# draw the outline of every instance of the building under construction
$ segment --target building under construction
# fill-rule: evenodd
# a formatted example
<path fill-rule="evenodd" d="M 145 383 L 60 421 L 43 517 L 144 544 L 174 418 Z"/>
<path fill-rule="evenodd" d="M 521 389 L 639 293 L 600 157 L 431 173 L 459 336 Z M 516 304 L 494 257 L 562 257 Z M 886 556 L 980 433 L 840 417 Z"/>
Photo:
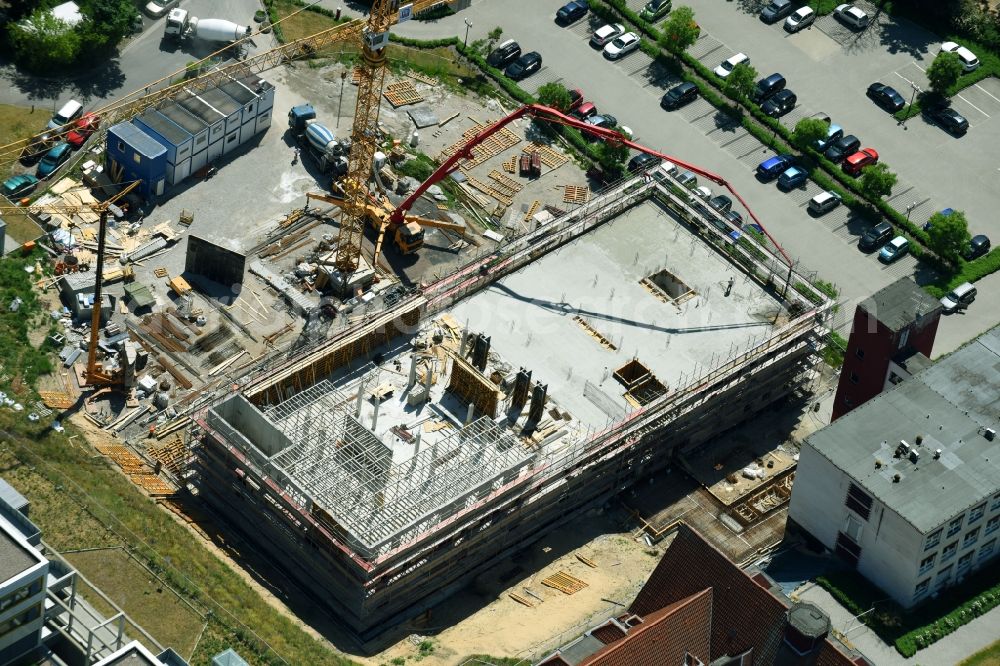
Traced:
<path fill-rule="evenodd" d="M 373 299 L 358 320 L 320 344 L 256 372 L 233 391 L 200 412 L 190 473 L 200 495 L 364 640 L 440 602 L 480 572 L 588 508 L 605 502 L 637 480 L 668 466 L 677 452 L 699 447 L 782 398 L 808 390 L 831 303 L 774 256 L 755 234 L 741 234 L 716 222 L 713 211 L 694 210 L 665 172 L 627 182 L 565 214 L 537 216 L 535 230 L 420 290 Z"/>

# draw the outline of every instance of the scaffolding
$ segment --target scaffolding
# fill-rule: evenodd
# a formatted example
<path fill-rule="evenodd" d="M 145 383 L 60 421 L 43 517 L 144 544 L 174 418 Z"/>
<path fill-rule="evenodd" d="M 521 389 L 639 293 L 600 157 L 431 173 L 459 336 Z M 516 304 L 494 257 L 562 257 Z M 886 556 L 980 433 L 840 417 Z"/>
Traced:
<path fill-rule="evenodd" d="M 485 416 L 420 449 L 419 439 L 412 457 L 393 463 L 393 450 L 363 425 L 352 411 L 354 399 L 345 397 L 329 380 L 325 380 L 264 412 L 265 417 L 292 442 L 271 458 L 271 463 L 308 494 L 319 515 L 327 514 L 350 534 L 362 550 L 377 554 L 433 526 L 515 479 L 535 455 L 523 448 L 509 431 Z"/>

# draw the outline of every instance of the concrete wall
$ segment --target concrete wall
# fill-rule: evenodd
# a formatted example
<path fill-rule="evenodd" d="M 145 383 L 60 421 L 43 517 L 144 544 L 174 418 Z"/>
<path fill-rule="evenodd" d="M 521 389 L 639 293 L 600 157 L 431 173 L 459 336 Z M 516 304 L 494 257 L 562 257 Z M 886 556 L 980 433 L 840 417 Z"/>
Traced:
<path fill-rule="evenodd" d="M 197 236 L 189 236 L 185 259 L 185 272 L 205 277 L 228 287 L 242 283 L 245 272 L 246 257 L 238 252 L 226 248 Z"/>
<path fill-rule="evenodd" d="M 246 438 L 247 442 L 261 451 L 269 458 L 291 445 L 291 441 L 279 430 L 254 406 L 241 395 L 236 395 L 211 410 L 221 417 L 230 425 Z"/>

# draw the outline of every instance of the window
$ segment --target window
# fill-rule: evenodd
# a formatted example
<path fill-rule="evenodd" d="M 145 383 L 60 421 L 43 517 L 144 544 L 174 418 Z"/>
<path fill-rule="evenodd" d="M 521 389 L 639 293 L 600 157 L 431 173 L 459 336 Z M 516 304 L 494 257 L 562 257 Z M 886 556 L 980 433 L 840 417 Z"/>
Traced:
<path fill-rule="evenodd" d="M 971 524 L 980 519 L 984 515 L 986 507 L 986 503 L 984 503 L 970 510 L 969 514 L 968 523 Z"/>
<path fill-rule="evenodd" d="M 29 584 L 14 591 L 1 599 L 0 600 L 0 612 L 1 612 L 32 595 L 32 585 Z"/>
<path fill-rule="evenodd" d="M 141 164 L 141 156 L 137 153 L 133 153 L 133 159 L 136 164 Z"/>
<path fill-rule="evenodd" d="M 120 152 L 124 152 L 125 148 L 125 146 L 124 142 L 120 141 L 118 141 L 117 145 L 118 149 Z"/>
<path fill-rule="evenodd" d="M 862 523 L 852 515 L 849 514 L 846 519 L 845 524 L 845 533 L 850 539 L 856 543 L 860 542 L 863 527 Z"/>
<path fill-rule="evenodd" d="M 864 350 L 860 348 L 856 349 L 856 354 L 857 358 L 862 359 L 864 358 Z"/>
<path fill-rule="evenodd" d="M 918 574 L 922 574 L 928 571 L 933 568 L 936 557 L 936 555 L 932 554 L 921 561 Z"/>
<path fill-rule="evenodd" d="M 983 544 L 979 551 L 979 561 L 982 561 L 992 556 L 996 542 L 996 538 Z"/>
<path fill-rule="evenodd" d="M 41 613 L 41 604 L 38 604 L 15 616 L 0 624 L 0 636 L 4 636 L 21 626 L 39 617 Z"/>
<path fill-rule="evenodd" d="M 991 510 L 995 510 L 1000 509 L 1000 493 L 997 493 L 993 498 L 991 504 Z"/>
<path fill-rule="evenodd" d="M 845 506 L 853 511 L 862 518 L 867 521 L 870 515 L 872 504 L 872 498 L 858 486 L 851 482 L 847 495 Z"/>
<path fill-rule="evenodd" d="M 946 561 L 950 559 L 955 555 L 957 551 L 957 545 L 958 545 L 957 541 L 948 545 L 943 549 L 942 554 L 941 560 L 942 562 Z"/>
<path fill-rule="evenodd" d="M 984 534 L 989 534 L 997 530 L 1000 525 L 1000 515 L 992 517 L 988 520 L 985 526 Z"/>
<path fill-rule="evenodd" d="M 972 550 L 962 556 L 958 561 L 956 571 L 960 573 L 966 570 L 970 565 L 972 560 L 973 554 Z"/>
<path fill-rule="evenodd" d="M 861 554 L 861 548 L 844 533 L 839 532 L 835 546 L 835 553 L 850 564 L 856 566 Z"/>
<path fill-rule="evenodd" d="M 924 551 L 926 551 L 937 547 L 940 541 L 942 531 L 943 530 L 939 529 L 928 536 L 925 544 Z"/>
<path fill-rule="evenodd" d="M 961 516 L 949 522 L 947 536 L 950 537 L 958 533 L 961 529 L 963 521 L 963 517 Z"/>
<path fill-rule="evenodd" d="M 930 578 L 924 580 L 917 584 L 914 594 L 914 600 L 926 594 L 929 589 L 930 585 Z"/>
<path fill-rule="evenodd" d="M 938 589 L 942 588 L 948 584 L 950 580 L 952 571 L 952 565 L 948 565 L 939 571 L 936 579 L 935 586 Z"/>
<path fill-rule="evenodd" d="M 852 372 L 850 375 L 849 380 L 850 378 L 851 383 L 857 384 L 859 381 L 859 376 L 855 373 Z"/>
<path fill-rule="evenodd" d="M 963 548 L 969 547 L 975 543 L 978 539 L 980 528 L 976 528 L 965 534 L 963 542 Z"/>

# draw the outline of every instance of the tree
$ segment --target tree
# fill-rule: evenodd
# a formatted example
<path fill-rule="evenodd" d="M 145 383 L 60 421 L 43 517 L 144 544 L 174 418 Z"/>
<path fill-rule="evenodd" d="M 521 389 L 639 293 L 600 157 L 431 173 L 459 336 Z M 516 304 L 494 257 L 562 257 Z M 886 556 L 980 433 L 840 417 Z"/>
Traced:
<path fill-rule="evenodd" d="M 568 89 L 560 83 L 554 82 L 543 84 L 538 90 L 537 96 L 540 103 L 558 110 L 564 112 L 568 109 L 572 101 Z"/>
<path fill-rule="evenodd" d="M 811 118 L 807 117 L 800 120 L 796 125 L 792 134 L 792 142 L 798 147 L 803 150 L 807 148 L 815 148 L 818 141 L 825 140 L 828 134 L 829 128 L 829 123 L 818 118 Z"/>
<path fill-rule="evenodd" d="M 889 170 L 888 166 L 884 163 L 878 163 L 873 165 L 863 168 L 859 185 L 859 189 L 863 196 L 872 201 L 877 201 L 882 197 L 890 194 L 893 186 L 897 183 L 897 176 Z"/>
<path fill-rule="evenodd" d="M 674 54 L 679 54 L 695 43 L 700 34 L 700 28 L 694 19 L 694 12 L 689 6 L 680 6 L 673 11 L 669 18 L 663 25 L 659 42 L 662 47 Z"/>
<path fill-rule="evenodd" d="M 756 70 L 750 65 L 745 63 L 741 63 L 734 68 L 724 80 L 724 93 L 731 98 L 740 101 L 747 99 L 755 87 L 758 74 Z"/>
<path fill-rule="evenodd" d="M 629 148 L 623 143 L 606 140 L 596 147 L 598 162 L 602 170 L 606 175 L 608 180 L 616 180 L 622 177 L 625 171 L 625 164 L 628 159 L 629 153 Z"/>
<path fill-rule="evenodd" d="M 89 0 L 85 9 L 86 19 L 79 27 L 79 31 L 88 50 L 96 51 L 106 47 L 114 47 L 126 36 L 130 34 L 136 13 L 135 4 L 130 0 Z"/>
<path fill-rule="evenodd" d="M 957 82 L 963 71 L 962 65 L 955 53 L 945 52 L 940 52 L 926 71 L 927 76 L 932 90 L 940 94 L 945 94 L 947 90 Z"/>
<path fill-rule="evenodd" d="M 941 257 L 955 264 L 969 245 L 970 239 L 966 217 L 963 211 L 938 212 L 931 216 L 928 222 L 928 247 Z"/>
<path fill-rule="evenodd" d="M 47 10 L 38 8 L 28 18 L 8 25 L 8 36 L 15 59 L 28 69 L 37 72 L 54 72 L 71 64 L 78 58 L 82 47 L 82 41 L 79 33 L 66 23 L 56 18 Z"/>

